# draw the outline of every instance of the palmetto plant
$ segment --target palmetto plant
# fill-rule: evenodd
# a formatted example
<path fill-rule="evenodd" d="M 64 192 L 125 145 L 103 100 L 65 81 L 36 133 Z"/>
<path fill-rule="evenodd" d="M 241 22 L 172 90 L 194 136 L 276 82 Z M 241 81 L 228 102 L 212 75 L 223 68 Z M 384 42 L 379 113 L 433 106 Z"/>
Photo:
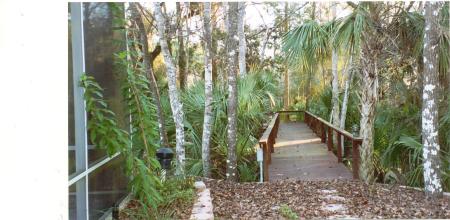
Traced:
<path fill-rule="evenodd" d="M 277 88 L 275 79 L 272 73 L 263 71 L 257 72 L 252 70 L 245 76 L 238 80 L 238 116 L 237 156 L 239 176 L 240 181 L 252 181 L 256 179 L 257 165 L 254 159 L 255 151 L 254 147 L 259 137 L 262 125 L 268 118 L 267 113 L 279 105 L 274 98 L 277 94 Z M 198 81 L 186 89 L 182 94 L 182 99 L 184 104 L 187 141 L 187 173 L 191 175 L 201 175 L 202 171 L 201 156 L 201 140 L 204 105 L 204 81 Z M 213 122 L 211 144 L 211 167 L 212 177 L 225 178 L 225 159 L 227 155 L 227 101 L 226 99 L 227 91 L 224 84 L 219 83 L 214 87 L 213 96 Z"/>

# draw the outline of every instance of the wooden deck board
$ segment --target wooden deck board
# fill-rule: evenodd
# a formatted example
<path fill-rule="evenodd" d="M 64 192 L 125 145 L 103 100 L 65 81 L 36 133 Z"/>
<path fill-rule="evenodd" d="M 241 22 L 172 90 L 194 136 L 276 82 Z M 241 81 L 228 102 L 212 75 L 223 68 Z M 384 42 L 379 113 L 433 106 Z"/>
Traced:
<path fill-rule="evenodd" d="M 272 162 L 269 167 L 269 180 L 274 181 L 282 179 L 315 180 L 348 179 L 352 179 L 352 173 L 341 163 L 337 163 L 337 158 L 332 152 L 328 151 L 326 145 L 320 142 L 320 138 L 316 136 L 310 128 L 304 122 L 280 122 L 278 137 L 276 138 L 275 151 L 272 155 Z"/>

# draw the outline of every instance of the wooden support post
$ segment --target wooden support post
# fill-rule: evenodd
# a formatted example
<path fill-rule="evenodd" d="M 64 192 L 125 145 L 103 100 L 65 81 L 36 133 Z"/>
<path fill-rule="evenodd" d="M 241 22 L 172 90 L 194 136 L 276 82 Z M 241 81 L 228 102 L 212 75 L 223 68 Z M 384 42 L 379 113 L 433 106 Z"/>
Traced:
<path fill-rule="evenodd" d="M 344 141 L 344 156 L 343 157 L 348 159 L 349 158 L 351 153 L 350 152 L 350 147 L 346 146 L 345 145 L 345 136 L 343 136 L 344 140 L 343 143 Z"/>
<path fill-rule="evenodd" d="M 332 128 L 330 127 L 328 127 L 327 145 L 329 151 L 332 151 L 333 147 L 333 141 Z"/>
<path fill-rule="evenodd" d="M 317 125 L 319 121 L 318 122 L 317 118 L 314 119 L 314 123 L 313 130 L 316 135 L 317 135 Z"/>
<path fill-rule="evenodd" d="M 323 123 L 321 123 L 321 142 L 324 143 L 325 143 L 326 137 L 325 124 Z"/>
<path fill-rule="evenodd" d="M 359 172 L 360 158 L 359 147 L 361 143 L 361 141 L 352 140 L 352 165 L 353 179 L 359 179 Z"/>
<path fill-rule="evenodd" d="M 337 131 L 337 152 L 338 162 L 340 162 L 341 164 L 342 160 L 342 149 L 341 134 L 340 135 Z"/>
<path fill-rule="evenodd" d="M 276 133 L 272 133 L 270 139 L 269 138 L 270 146 L 270 152 L 273 153 L 274 153 L 274 152 L 275 136 L 274 138 L 275 134 Z"/>

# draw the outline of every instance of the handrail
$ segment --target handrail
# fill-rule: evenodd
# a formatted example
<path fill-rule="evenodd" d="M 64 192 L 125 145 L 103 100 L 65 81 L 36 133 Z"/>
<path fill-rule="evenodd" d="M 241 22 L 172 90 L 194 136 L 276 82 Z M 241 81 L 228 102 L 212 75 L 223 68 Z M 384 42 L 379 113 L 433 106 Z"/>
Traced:
<path fill-rule="evenodd" d="M 280 121 L 280 114 L 283 113 L 300 113 L 304 111 L 279 111 L 277 112 L 273 112 L 273 116 L 268 126 L 263 133 L 260 139 L 259 140 L 259 146 L 263 151 L 263 177 L 264 181 L 268 181 L 269 179 L 268 167 L 271 162 L 271 155 L 274 151 L 274 146 L 276 142 L 276 138 L 278 134 L 278 130 Z"/>
<path fill-rule="evenodd" d="M 261 137 L 259 141 L 259 145 L 260 147 L 263 151 L 263 177 L 264 181 L 268 181 L 269 178 L 268 167 L 271 162 L 271 155 L 274 151 L 274 147 L 276 136 L 277 138 L 279 123 L 279 114 L 275 113 L 268 126 Z"/>
<path fill-rule="evenodd" d="M 340 134 L 350 139 L 359 140 L 363 141 L 361 137 L 355 137 L 349 132 L 341 128 L 337 127 L 325 120 L 319 117 L 308 111 L 305 111 L 306 113 L 315 118 L 323 123 L 328 127 L 330 127 L 335 131 Z"/>
<path fill-rule="evenodd" d="M 334 147 L 333 140 L 333 133 L 336 133 L 337 145 L 336 147 L 338 162 L 342 162 L 344 157 L 348 157 L 351 152 L 348 152 L 349 148 L 345 148 L 345 146 L 342 146 L 342 138 L 351 140 L 352 144 L 352 171 L 354 179 L 359 179 L 359 168 L 360 160 L 359 147 L 362 143 L 362 138 L 353 136 L 352 134 L 344 130 L 333 125 L 327 121 L 311 113 L 312 112 L 305 111 L 305 116 L 304 120 L 307 125 L 321 138 L 321 143 L 327 143 L 328 150 L 332 151 Z M 341 151 L 344 150 L 344 152 Z"/>
<path fill-rule="evenodd" d="M 351 140 L 352 144 L 352 163 L 353 179 L 359 179 L 359 165 L 360 161 L 359 148 L 362 142 L 362 138 L 353 136 L 350 132 L 344 130 L 333 125 L 327 121 L 319 117 L 308 111 L 300 110 L 285 110 L 281 111 L 273 112 L 273 116 L 268 126 L 263 133 L 259 141 L 259 146 L 263 151 L 263 177 L 264 181 L 268 181 L 269 179 L 268 167 L 271 162 L 271 155 L 274 151 L 274 146 L 276 142 L 280 120 L 280 114 L 304 113 L 304 121 L 321 139 L 322 143 L 327 143 L 328 150 L 332 151 L 334 147 L 333 140 L 333 133 L 336 133 L 337 145 L 337 154 L 338 162 L 342 162 L 344 157 L 348 157 L 350 153 L 348 147 L 342 147 L 342 138 Z M 345 152 L 341 152 L 343 148 Z"/>
<path fill-rule="evenodd" d="M 273 115 L 275 116 L 271 119 L 271 120 L 268 126 L 261 137 L 259 141 L 259 142 L 263 142 L 268 141 L 269 137 L 272 132 L 273 128 L 274 128 L 278 117 L 278 113 L 277 113 Z"/>

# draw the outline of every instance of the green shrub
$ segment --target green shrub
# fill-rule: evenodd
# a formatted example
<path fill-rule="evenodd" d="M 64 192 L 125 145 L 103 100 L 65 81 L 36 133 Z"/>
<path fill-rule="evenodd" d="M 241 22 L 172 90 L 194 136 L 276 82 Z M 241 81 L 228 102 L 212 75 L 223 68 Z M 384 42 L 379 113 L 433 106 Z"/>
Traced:
<path fill-rule="evenodd" d="M 286 204 L 282 204 L 280 207 L 279 211 L 282 216 L 288 219 L 299 219 L 298 215 L 287 205 Z"/>

